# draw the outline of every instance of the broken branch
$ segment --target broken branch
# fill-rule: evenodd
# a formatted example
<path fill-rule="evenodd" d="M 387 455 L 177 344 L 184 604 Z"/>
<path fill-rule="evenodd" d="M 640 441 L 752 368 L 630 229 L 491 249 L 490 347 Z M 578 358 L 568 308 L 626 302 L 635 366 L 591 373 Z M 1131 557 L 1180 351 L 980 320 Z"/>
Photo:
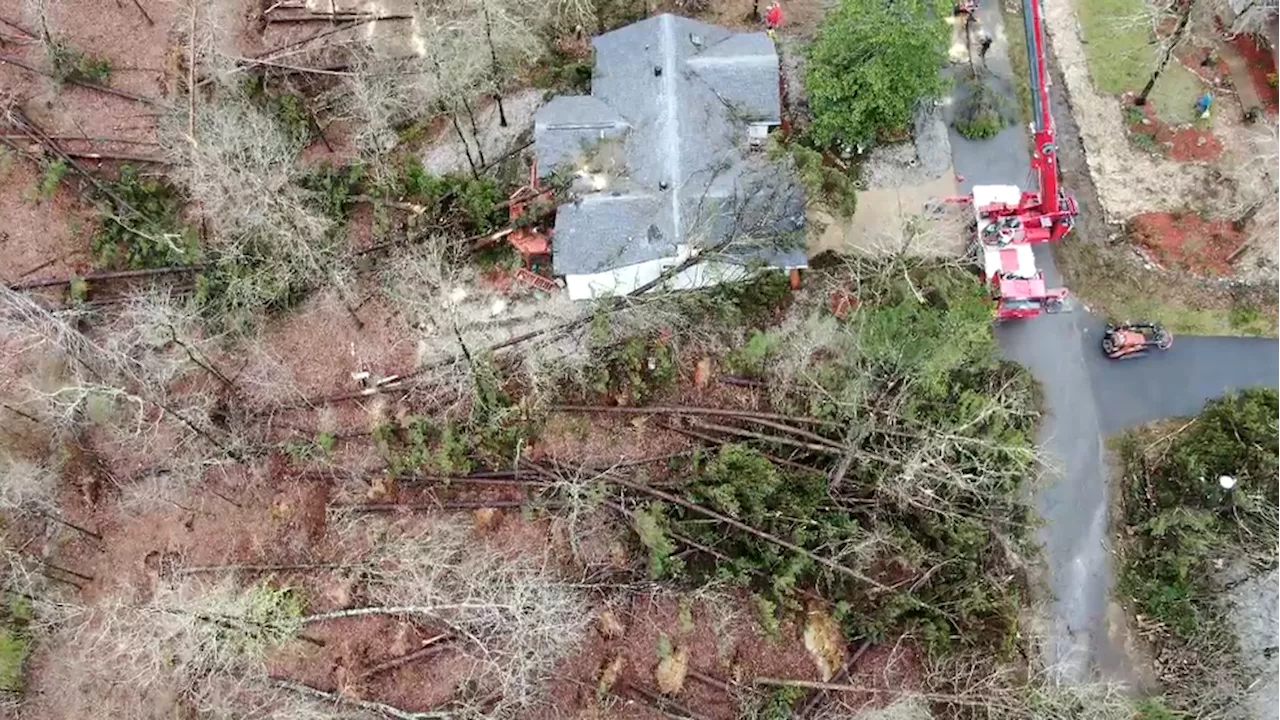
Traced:
<path fill-rule="evenodd" d="M 174 575 L 186 575 L 225 572 L 245 572 L 252 573 L 275 572 L 286 572 L 310 570 L 334 570 L 361 567 L 355 564 L 296 564 L 274 565 L 257 565 L 233 564 L 231 565 L 196 566 L 181 568 L 174 571 Z"/>
<path fill-rule="evenodd" d="M 452 634 L 444 633 L 435 636 L 425 641 L 419 649 L 390 659 L 376 665 L 358 676 L 363 680 L 371 677 L 419 660 L 428 658 L 447 650 L 449 644 L 453 639 Z"/>
<path fill-rule="evenodd" d="M 90 81 L 73 78 L 66 78 L 62 81 L 102 93 L 150 105 L 159 108 L 166 108 L 165 104 L 155 99 L 116 89 Z M 33 73 L 56 79 L 53 74 L 16 58 L 5 56 L 0 56 L 0 64 L 10 64 Z"/>
<path fill-rule="evenodd" d="M 175 266 L 151 269 L 118 271 L 90 273 L 82 277 L 61 278 L 32 281 L 10 285 L 10 289 L 17 291 L 69 285 L 77 281 L 93 282 L 98 281 L 147 277 L 170 274 L 202 271 L 208 266 L 204 264 Z"/>
<path fill-rule="evenodd" d="M 271 682 L 278 687 L 301 695 L 335 704 L 343 705 L 377 713 L 398 720 L 442 720 L 454 717 L 455 713 L 425 712 L 410 712 L 384 703 L 353 698 L 337 693 L 323 691 L 313 687 L 281 678 L 271 678 Z"/>

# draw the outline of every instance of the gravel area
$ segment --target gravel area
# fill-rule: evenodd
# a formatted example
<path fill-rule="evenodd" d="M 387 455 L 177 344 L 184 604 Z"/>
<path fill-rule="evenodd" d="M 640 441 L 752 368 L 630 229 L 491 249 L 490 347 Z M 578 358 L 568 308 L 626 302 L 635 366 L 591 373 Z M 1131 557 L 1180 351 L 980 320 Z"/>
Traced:
<path fill-rule="evenodd" d="M 912 140 L 877 147 L 871 150 L 862 167 L 862 184 L 869 189 L 886 189 L 920 185 L 952 172 L 951 146 L 946 124 L 938 107 L 930 104 L 922 106 L 916 115 Z"/>
<path fill-rule="evenodd" d="M 505 127 L 501 126 L 496 102 L 475 109 L 478 141 L 485 163 L 495 160 L 514 148 L 518 137 L 531 128 L 535 112 L 543 102 L 543 92 L 535 88 L 505 97 L 503 105 L 508 122 Z M 470 168 L 463 145 L 452 125 L 447 125 L 444 131 L 426 147 L 422 159 L 423 167 L 433 174 L 459 173 L 469 174 Z M 477 151 L 477 138 L 472 135 L 468 119 L 463 115 L 459 124 L 466 136 L 467 147 L 477 165 L 481 164 Z"/>
<path fill-rule="evenodd" d="M 1280 715 L 1280 660 L 1276 652 L 1278 641 L 1277 630 L 1279 618 L 1276 607 L 1280 601 L 1280 570 L 1273 570 L 1268 573 L 1254 577 L 1235 587 L 1228 596 L 1234 610 L 1229 617 L 1236 630 L 1242 660 L 1251 665 L 1250 669 L 1258 673 L 1260 681 L 1250 693 L 1251 716 L 1259 720 L 1276 720 Z"/>
<path fill-rule="evenodd" d="M 797 39 L 789 37 L 780 37 L 776 43 L 780 58 L 780 71 L 784 79 L 786 111 L 790 116 L 794 125 L 793 130 L 798 131 L 803 130 L 809 124 L 811 118 L 806 89 L 804 81 L 807 44 Z"/>

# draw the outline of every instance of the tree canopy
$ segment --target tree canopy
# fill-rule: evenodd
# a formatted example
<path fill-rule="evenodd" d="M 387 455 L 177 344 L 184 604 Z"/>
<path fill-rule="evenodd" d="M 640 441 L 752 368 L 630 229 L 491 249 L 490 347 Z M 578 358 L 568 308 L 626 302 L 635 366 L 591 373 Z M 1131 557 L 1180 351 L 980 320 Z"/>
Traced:
<path fill-rule="evenodd" d="M 811 130 L 813 141 L 824 146 L 838 142 L 850 145 L 869 145 L 882 133 L 905 129 L 918 102 L 940 96 L 947 85 L 940 72 L 946 61 L 948 26 L 942 21 L 948 9 L 935 0 L 842 0 L 839 9 L 828 17 L 810 51 L 806 82 L 814 120 Z"/>

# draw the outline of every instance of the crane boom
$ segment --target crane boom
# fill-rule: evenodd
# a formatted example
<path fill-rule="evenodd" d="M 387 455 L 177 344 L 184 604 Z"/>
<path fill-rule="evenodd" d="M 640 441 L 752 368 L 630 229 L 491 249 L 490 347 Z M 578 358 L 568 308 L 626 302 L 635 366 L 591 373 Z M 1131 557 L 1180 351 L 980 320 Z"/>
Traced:
<path fill-rule="evenodd" d="M 1055 127 L 1050 104 L 1048 72 L 1042 14 L 1042 0 L 1022 0 L 1033 114 L 1031 126 L 1033 143 L 1031 166 L 1037 177 L 1038 187 L 1030 191 L 1011 185 L 975 185 L 969 200 L 975 212 L 975 232 L 983 276 L 996 302 L 996 318 L 1006 320 L 1036 317 L 1043 312 L 1057 312 L 1064 308 L 1068 292 L 1065 288 L 1049 288 L 1043 273 L 1037 268 L 1031 245 L 1062 240 L 1073 229 L 1078 207 L 1075 200 L 1060 189 Z M 971 14 L 977 6 L 966 6 Z"/>
<path fill-rule="evenodd" d="M 1040 195 L 1040 212 L 1044 214 L 1054 214 L 1059 212 L 1061 205 L 1059 198 L 1058 177 L 1054 123 L 1050 107 L 1049 86 L 1040 0 L 1023 0 L 1024 10 L 1023 14 L 1029 63 L 1030 82 L 1033 111 L 1033 134 L 1034 148 L 1032 164 L 1038 175 Z"/>

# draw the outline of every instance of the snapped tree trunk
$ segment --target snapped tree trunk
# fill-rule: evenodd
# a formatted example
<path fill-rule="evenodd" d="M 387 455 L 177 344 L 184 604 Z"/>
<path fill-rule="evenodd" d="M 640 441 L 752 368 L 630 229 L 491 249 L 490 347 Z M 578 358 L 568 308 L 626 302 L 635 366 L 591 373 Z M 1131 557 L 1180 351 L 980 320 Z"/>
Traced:
<path fill-rule="evenodd" d="M 1144 106 L 1149 95 L 1158 79 L 1173 56 L 1174 51 L 1180 42 L 1189 22 L 1191 14 L 1196 4 L 1196 0 L 1189 0 L 1182 12 L 1178 24 L 1163 51 L 1159 63 L 1141 92 L 1134 100 L 1134 104 L 1138 106 Z"/>
<path fill-rule="evenodd" d="M 465 155 L 472 172 L 474 178 L 478 178 L 479 174 L 475 160 L 474 160 L 465 136 L 458 121 L 456 112 L 451 111 L 449 114 L 452 125 L 459 139 L 462 144 Z"/>
<path fill-rule="evenodd" d="M 482 145 L 479 134 L 478 127 L 474 113 L 469 101 L 464 96 L 462 99 L 463 107 L 467 113 L 472 133 L 473 139 L 476 145 L 476 151 L 478 162 L 480 166 L 485 166 L 486 162 L 483 153 Z"/>
<path fill-rule="evenodd" d="M 485 26 L 486 38 L 489 46 L 491 61 L 492 81 L 494 85 L 494 94 L 499 113 L 500 127 L 507 127 L 508 123 L 505 114 L 501 89 L 502 85 L 502 77 L 492 33 L 492 25 L 486 2 L 481 2 Z"/>

